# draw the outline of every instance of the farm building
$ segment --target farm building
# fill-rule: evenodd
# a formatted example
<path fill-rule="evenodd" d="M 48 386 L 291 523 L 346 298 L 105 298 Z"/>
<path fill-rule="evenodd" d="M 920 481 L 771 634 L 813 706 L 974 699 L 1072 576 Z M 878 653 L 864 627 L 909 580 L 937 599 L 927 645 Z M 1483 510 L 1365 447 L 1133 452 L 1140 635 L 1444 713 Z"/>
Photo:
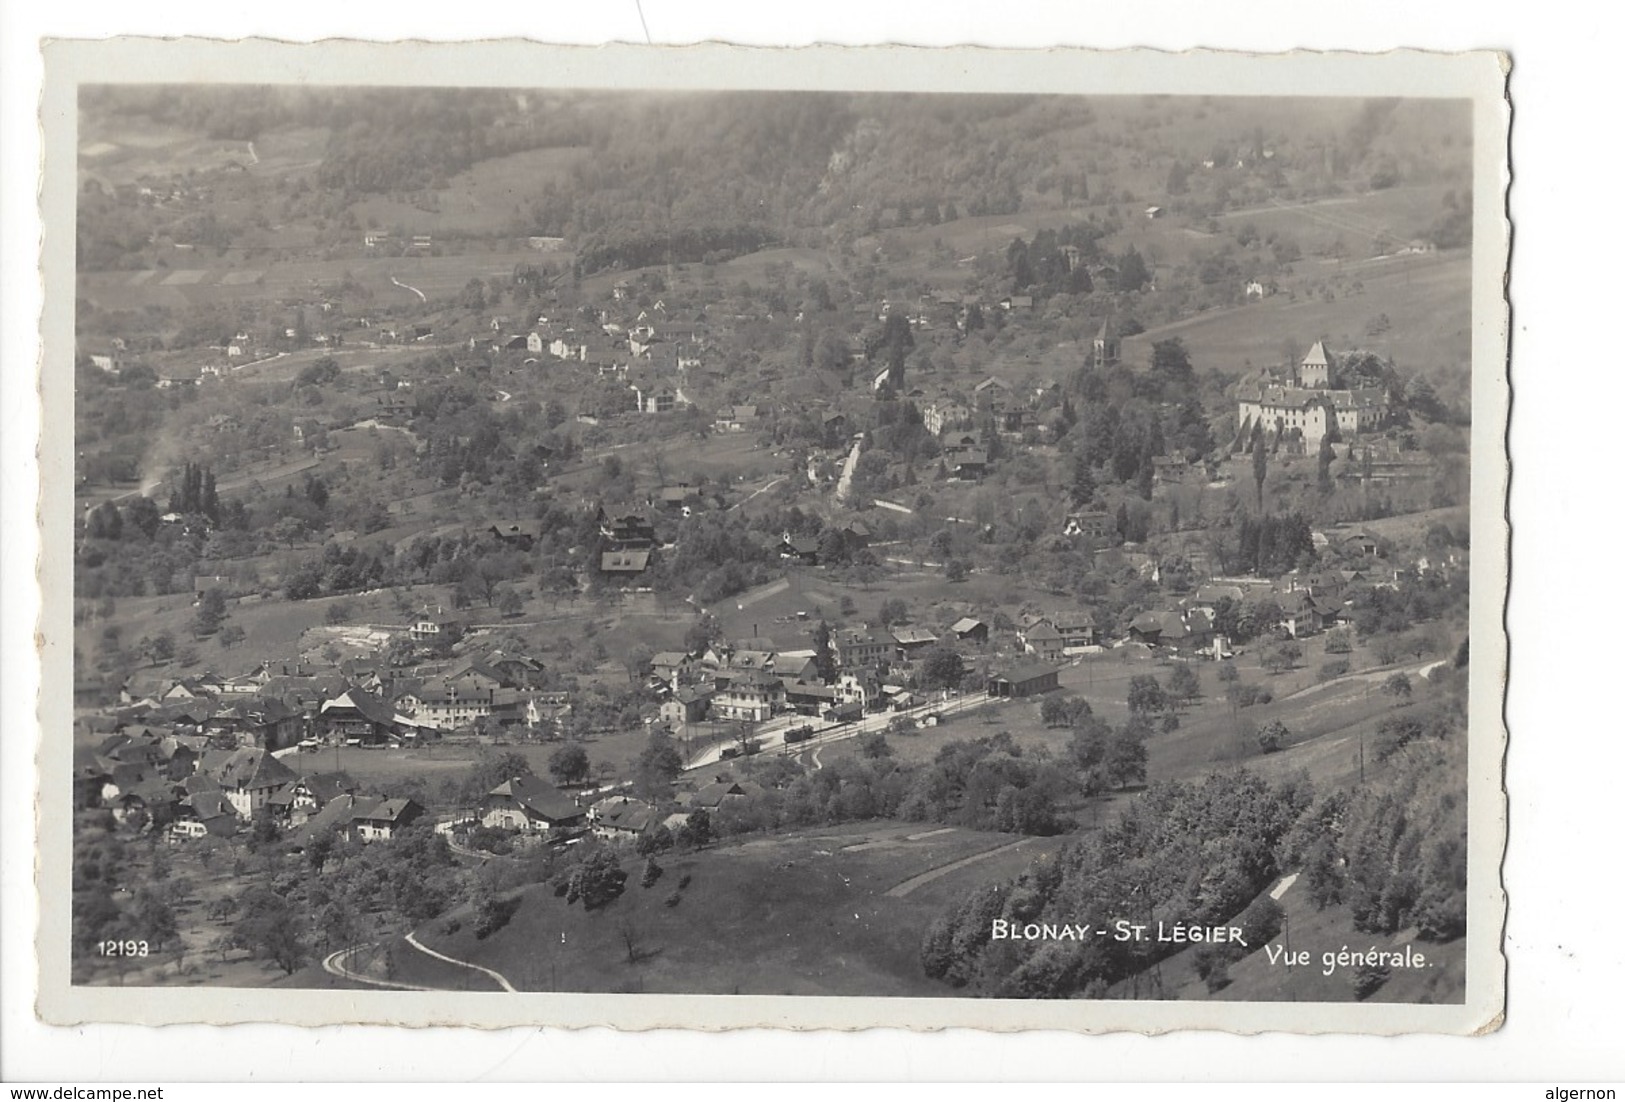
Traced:
<path fill-rule="evenodd" d="M 586 818 L 586 812 L 561 791 L 549 784 L 532 776 L 519 776 L 494 787 L 481 802 L 479 808 L 479 819 L 487 828 L 532 831 L 541 831 L 578 825 Z"/>
<path fill-rule="evenodd" d="M 991 675 L 987 683 L 987 690 L 990 697 L 1018 699 L 1041 694 L 1059 688 L 1058 678 L 1059 668 L 1045 664 L 1019 664 L 1004 672 Z"/>
<path fill-rule="evenodd" d="M 983 621 L 965 616 L 949 627 L 958 640 L 979 643 L 986 643 L 989 636 L 989 626 Z"/>

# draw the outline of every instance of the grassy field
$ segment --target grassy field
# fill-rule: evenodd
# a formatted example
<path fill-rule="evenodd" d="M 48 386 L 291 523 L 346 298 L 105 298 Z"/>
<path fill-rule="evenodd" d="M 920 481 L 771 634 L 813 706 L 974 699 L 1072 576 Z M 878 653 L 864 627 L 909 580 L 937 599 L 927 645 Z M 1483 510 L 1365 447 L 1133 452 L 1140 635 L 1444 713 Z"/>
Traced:
<path fill-rule="evenodd" d="M 494 251 L 451 256 L 345 257 L 328 260 L 281 260 L 240 264 L 203 254 L 190 258 L 183 277 L 175 271 L 145 271 L 79 272 L 78 292 L 102 309 L 141 309 L 149 305 L 173 306 L 198 301 L 245 299 L 264 301 L 307 298 L 323 289 L 339 286 L 347 274 L 369 291 L 379 306 L 418 304 L 417 295 L 391 281 L 396 279 L 423 292 L 431 303 L 450 301 L 474 278 L 507 281 L 518 264 L 534 264 L 543 255 L 530 251 Z"/>
<path fill-rule="evenodd" d="M 1173 336 L 1182 337 L 1198 367 L 1240 372 L 1282 365 L 1284 344 L 1289 338 L 1303 351 L 1315 340 L 1325 336 L 1333 349 L 1365 348 L 1392 358 L 1403 371 L 1464 373 L 1470 361 L 1470 259 L 1463 254 L 1450 253 L 1427 257 L 1411 257 L 1323 272 L 1323 278 L 1362 283 L 1363 290 L 1328 302 L 1318 296 L 1279 294 L 1245 306 L 1210 311 L 1124 340 L 1123 359 L 1134 366 L 1149 363 L 1151 342 Z M 1366 323 L 1386 313 L 1392 327 L 1380 336 L 1367 335 Z"/>
<path fill-rule="evenodd" d="M 474 936 L 463 913 L 464 927 L 448 936 L 442 919 L 418 932 L 424 943 L 450 956 L 494 968 L 520 989 L 602 992 L 667 991 L 720 994 L 873 995 L 946 996 L 950 991 L 925 979 L 918 962 L 920 936 L 939 911 L 969 885 L 1012 874 L 1060 845 L 1061 839 L 1034 839 L 1016 849 L 1005 849 L 1020 838 L 910 824 L 878 822 L 752 839 L 687 856 L 667 858 L 663 877 L 650 889 L 638 887 L 636 859 L 626 864 L 633 876 L 623 896 L 595 913 L 567 904 L 544 885 L 525 889 L 522 904 L 508 926 L 482 941 Z M 991 851 L 1002 851 L 899 896 L 885 894 L 924 872 Z M 664 904 L 684 874 L 692 877 L 675 907 Z M 416 963 L 397 955 L 400 977 L 412 983 Z M 633 939 L 636 961 L 628 964 L 627 935 Z"/>

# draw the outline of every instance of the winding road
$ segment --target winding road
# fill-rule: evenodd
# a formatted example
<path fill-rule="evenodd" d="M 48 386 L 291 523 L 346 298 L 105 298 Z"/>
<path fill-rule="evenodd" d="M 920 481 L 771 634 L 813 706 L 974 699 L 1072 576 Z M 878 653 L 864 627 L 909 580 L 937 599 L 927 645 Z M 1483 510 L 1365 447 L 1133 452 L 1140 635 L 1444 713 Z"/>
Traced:
<path fill-rule="evenodd" d="M 958 870 L 986 859 L 1025 846 L 1036 839 L 1025 838 L 1018 841 L 974 854 L 923 872 L 904 881 L 885 892 L 886 897 L 902 898 L 924 885 Z"/>
<path fill-rule="evenodd" d="M 421 302 L 427 303 L 427 297 L 422 291 L 399 280 L 392 274 L 389 278 L 391 283 L 414 294 L 419 298 Z"/>
<path fill-rule="evenodd" d="M 323 969 L 330 974 L 343 979 L 376 987 L 395 990 L 424 991 L 434 991 L 440 989 L 423 986 L 407 984 L 377 979 L 351 970 L 348 966 L 350 959 L 359 951 L 373 947 L 370 943 L 349 947 L 331 953 L 321 961 Z"/>
<path fill-rule="evenodd" d="M 503 990 L 510 993 L 518 992 L 505 977 L 497 971 L 451 957 L 430 949 L 418 941 L 413 933 L 408 933 L 405 938 L 406 943 L 429 956 L 444 962 L 480 973 L 496 981 Z"/>
<path fill-rule="evenodd" d="M 364 943 L 329 953 L 321 962 L 322 968 L 331 975 L 350 981 L 385 989 L 429 992 L 449 989 L 378 979 L 353 970 L 348 966 L 355 955 L 363 950 L 376 948 L 378 943 Z M 499 972 L 445 955 L 427 947 L 417 940 L 414 933 L 408 933 L 403 940 L 415 949 L 442 962 L 483 974 L 494 981 L 506 992 L 517 993 L 517 989 Z"/>

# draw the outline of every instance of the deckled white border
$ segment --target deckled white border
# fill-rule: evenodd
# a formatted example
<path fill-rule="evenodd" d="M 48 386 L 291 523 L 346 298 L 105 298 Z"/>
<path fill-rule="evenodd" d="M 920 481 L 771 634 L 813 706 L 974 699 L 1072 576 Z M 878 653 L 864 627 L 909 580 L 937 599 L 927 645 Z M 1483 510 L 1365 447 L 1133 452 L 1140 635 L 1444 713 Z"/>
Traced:
<path fill-rule="evenodd" d="M 1494 1024 L 1504 1000 L 1504 968 L 1499 945 L 1504 913 L 1498 870 L 1505 835 L 1501 711 L 1505 651 L 1500 596 L 1505 593 L 1505 305 L 1501 296 L 1506 237 L 1503 207 L 1507 115 L 1500 58 L 1493 55 L 1206 54 L 903 48 L 768 50 L 709 46 L 659 50 L 620 47 L 559 49 L 512 41 L 452 45 L 117 40 L 50 44 L 42 116 L 46 124 L 45 267 L 48 289 L 44 323 L 47 353 L 42 390 L 48 413 L 41 445 L 42 519 L 49 540 L 40 573 L 47 604 L 41 632 L 46 685 L 71 687 L 71 555 L 64 553 L 71 522 L 72 207 L 75 174 L 73 90 L 78 80 L 288 81 L 506 86 L 853 89 L 1203 94 L 1427 95 L 1472 98 L 1475 103 L 1475 209 L 1474 340 L 1472 702 L 1469 982 L 1465 1007 L 1312 1004 L 1031 1002 L 956 999 L 793 998 L 694 996 L 489 995 L 194 989 L 73 988 L 67 984 L 67 923 L 47 918 L 40 927 L 41 1013 L 53 1021 L 372 1022 L 427 1024 L 731 1028 L 754 1025 L 848 1029 L 882 1025 L 927 1029 L 970 1025 L 985 1029 L 1161 1030 L 1204 1027 L 1232 1031 L 1467 1032 Z M 42 744 L 41 895 L 67 900 L 70 741 L 47 738 Z M 40 716 L 46 731 L 69 731 L 71 692 L 44 692 Z"/>

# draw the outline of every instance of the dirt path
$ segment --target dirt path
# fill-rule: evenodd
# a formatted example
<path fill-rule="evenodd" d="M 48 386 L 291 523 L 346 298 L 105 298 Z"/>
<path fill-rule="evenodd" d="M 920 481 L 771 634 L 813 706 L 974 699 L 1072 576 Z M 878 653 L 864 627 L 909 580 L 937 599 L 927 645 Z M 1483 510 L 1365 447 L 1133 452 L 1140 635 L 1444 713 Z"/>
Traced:
<path fill-rule="evenodd" d="M 756 591 L 742 596 L 736 600 L 736 610 L 741 610 L 787 590 L 790 585 L 789 581 L 781 578 L 764 586 Z"/>
<path fill-rule="evenodd" d="M 1384 681 L 1397 674 L 1427 678 L 1435 670 L 1447 664 L 1448 660 L 1440 659 L 1403 666 L 1353 673 L 1329 681 L 1308 685 L 1279 699 L 1289 701 L 1318 690 L 1360 683 Z"/>
<path fill-rule="evenodd" d="M 399 280 L 392 274 L 389 278 L 391 283 L 416 295 L 423 303 L 427 303 L 427 297 L 422 291 Z"/>
<path fill-rule="evenodd" d="M 842 472 L 838 480 L 835 493 L 836 501 L 844 503 L 850 495 L 852 481 L 863 444 L 863 440 L 855 440 L 848 456 L 843 465 Z"/>
<path fill-rule="evenodd" d="M 353 955 L 363 949 L 372 947 L 367 945 L 358 945 L 335 951 L 323 959 L 321 963 L 323 969 L 330 974 L 343 979 L 381 988 L 425 992 L 440 989 L 377 979 L 351 970 L 347 964 Z"/>
<path fill-rule="evenodd" d="M 779 476 L 733 505 L 729 506 L 727 511 L 732 511 L 737 509 L 746 504 L 756 497 L 764 493 L 773 487 L 784 481 L 785 476 Z"/>
<path fill-rule="evenodd" d="M 902 898 L 928 883 L 975 863 L 1029 844 L 1034 838 L 1024 838 L 1018 841 L 974 854 L 917 875 L 906 880 L 885 892 L 886 897 Z"/>
<path fill-rule="evenodd" d="M 517 994 L 517 991 L 502 974 L 491 969 L 447 956 L 425 946 L 415 938 L 415 934 L 409 933 L 404 937 L 407 944 L 429 956 L 450 964 L 481 973 L 496 981 L 504 991 Z"/>

